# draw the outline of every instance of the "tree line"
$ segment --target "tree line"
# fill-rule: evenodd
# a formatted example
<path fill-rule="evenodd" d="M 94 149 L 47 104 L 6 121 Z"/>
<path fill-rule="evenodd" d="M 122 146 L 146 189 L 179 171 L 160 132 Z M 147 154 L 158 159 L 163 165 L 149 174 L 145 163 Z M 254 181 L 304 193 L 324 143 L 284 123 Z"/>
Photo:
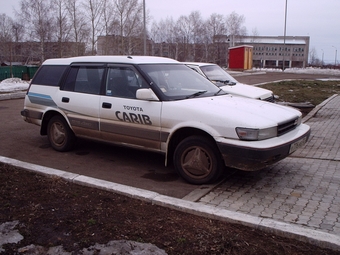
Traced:
<path fill-rule="evenodd" d="M 68 42 L 83 43 L 85 47 L 85 53 L 78 52 L 74 55 L 97 55 L 97 41 L 99 36 L 116 36 L 119 40 L 116 54 L 124 55 L 131 54 L 135 44 L 142 44 L 144 33 L 143 22 L 144 18 L 143 11 L 143 1 L 139 0 L 21 0 L 19 9 L 15 11 L 15 19 L 0 13 L 0 43 L 39 42 L 41 52 L 37 52 L 42 62 L 45 58 L 47 42 L 63 43 Z M 148 43 L 174 45 L 174 52 L 168 55 L 181 61 L 209 61 L 219 59 L 219 49 L 221 42 L 226 43 L 226 36 L 231 39 L 230 45 L 236 37 L 246 35 L 247 31 L 243 25 L 245 21 L 245 17 L 234 12 L 227 15 L 223 15 L 215 13 L 211 14 L 209 18 L 204 19 L 199 11 L 192 11 L 188 16 L 182 15 L 176 21 L 172 17 L 157 21 L 153 19 L 149 12 L 146 13 L 147 39 Z M 0 61 L 8 60 L 8 49 L 0 48 Z M 155 54 L 148 49 L 148 55 Z"/>

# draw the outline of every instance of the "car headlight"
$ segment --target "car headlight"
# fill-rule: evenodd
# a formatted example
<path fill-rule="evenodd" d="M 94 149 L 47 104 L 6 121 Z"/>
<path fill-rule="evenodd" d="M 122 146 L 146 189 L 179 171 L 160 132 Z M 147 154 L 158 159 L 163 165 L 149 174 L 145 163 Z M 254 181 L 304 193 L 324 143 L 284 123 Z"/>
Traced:
<path fill-rule="evenodd" d="M 277 136 L 277 127 L 273 127 L 264 129 L 259 129 L 245 128 L 237 127 L 236 130 L 239 139 L 244 140 L 252 141 L 268 139 Z"/>

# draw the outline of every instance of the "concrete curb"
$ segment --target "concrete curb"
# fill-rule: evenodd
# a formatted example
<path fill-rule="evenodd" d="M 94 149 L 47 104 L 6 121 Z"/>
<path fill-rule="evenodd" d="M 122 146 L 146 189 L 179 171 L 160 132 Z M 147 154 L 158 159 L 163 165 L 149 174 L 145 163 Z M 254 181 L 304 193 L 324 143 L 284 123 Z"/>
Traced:
<path fill-rule="evenodd" d="M 200 216 L 232 223 L 235 223 L 255 228 L 269 233 L 273 233 L 283 237 L 293 238 L 304 242 L 316 245 L 323 248 L 327 248 L 340 251 L 340 237 L 338 236 L 307 228 L 263 218 L 253 216 L 242 213 L 234 212 L 219 208 L 167 196 L 154 192 L 102 180 L 81 175 L 28 163 L 5 157 L 0 156 L 0 162 L 33 172 L 47 176 L 54 176 L 62 178 L 67 181 L 86 186 L 97 188 L 108 191 L 149 202 L 153 204 Z"/>
<path fill-rule="evenodd" d="M 27 91 L 22 91 L 18 92 L 8 93 L 0 94 L 0 102 L 1 100 L 5 100 L 16 99 L 25 98 L 26 92 Z"/>
<path fill-rule="evenodd" d="M 302 122 L 304 123 L 306 122 L 317 114 L 318 111 L 322 109 L 325 105 L 336 97 L 338 96 L 338 94 L 334 94 L 334 95 L 330 97 L 318 105 L 303 118 Z"/>

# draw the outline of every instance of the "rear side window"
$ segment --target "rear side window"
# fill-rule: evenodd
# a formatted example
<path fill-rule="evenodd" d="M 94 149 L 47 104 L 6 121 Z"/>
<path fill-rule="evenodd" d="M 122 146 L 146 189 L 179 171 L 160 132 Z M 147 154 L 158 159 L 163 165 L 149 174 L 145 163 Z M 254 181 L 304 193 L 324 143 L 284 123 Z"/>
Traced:
<path fill-rule="evenodd" d="M 41 66 L 39 70 L 35 76 L 32 81 L 32 84 L 42 85 L 51 86 L 59 86 L 59 84 L 65 70 L 66 70 L 67 66 L 53 65 L 44 65 L 46 66 Z"/>
<path fill-rule="evenodd" d="M 100 94 L 101 86 L 105 69 L 104 67 L 88 66 L 89 67 L 83 66 L 72 66 L 68 74 L 64 85 L 62 89 L 67 91 L 71 91 L 90 94 Z"/>

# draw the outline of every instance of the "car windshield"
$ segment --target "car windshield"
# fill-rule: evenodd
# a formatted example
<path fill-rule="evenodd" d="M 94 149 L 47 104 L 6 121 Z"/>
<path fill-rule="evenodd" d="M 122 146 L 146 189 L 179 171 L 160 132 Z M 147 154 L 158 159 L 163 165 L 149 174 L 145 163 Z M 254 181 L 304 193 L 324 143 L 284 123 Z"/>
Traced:
<path fill-rule="evenodd" d="M 204 73 L 211 81 L 218 82 L 217 86 L 230 85 L 235 85 L 237 82 L 237 80 L 235 79 L 229 74 L 220 67 L 221 66 L 215 65 L 208 65 L 206 66 L 202 66 L 200 67 L 201 69 Z"/>
<path fill-rule="evenodd" d="M 156 85 L 160 92 L 169 100 L 175 100 L 198 97 L 207 96 L 211 96 L 219 94 L 226 94 L 212 83 L 201 75 L 184 65 L 180 64 L 146 64 L 144 65 L 140 65 L 141 70 L 148 76 L 152 83 Z"/>

